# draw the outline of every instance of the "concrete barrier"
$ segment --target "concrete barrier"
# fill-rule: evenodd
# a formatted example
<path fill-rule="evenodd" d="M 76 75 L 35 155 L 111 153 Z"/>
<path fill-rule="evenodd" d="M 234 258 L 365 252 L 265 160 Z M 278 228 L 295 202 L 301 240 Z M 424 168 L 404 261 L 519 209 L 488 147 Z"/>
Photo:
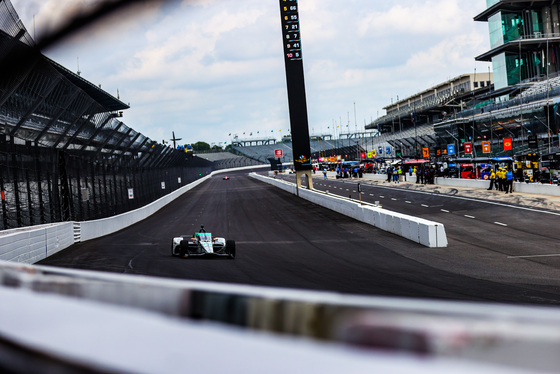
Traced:
<path fill-rule="evenodd" d="M 290 193 L 295 194 L 304 199 L 316 204 L 340 213 L 362 222 L 369 224 L 383 230 L 405 238 L 428 247 L 447 247 L 448 243 L 444 226 L 443 224 L 383 209 L 376 207 L 366 203 L 360 203 L 334 195 L 314 190 L 310 190 L 302 188 L 297 189 L 295 184 L 278 179 L 271 178 L 254 173 L 249 175 L 256 179 L 273 185 L 281 189 Z"/>
<path fill-rule="evenodd" d="M 80 222 L 75 223 L 76 229 L 79 233 L 76 238 L 76 242 L 89 240 L 110 234 L 119 231 L 148 217 L 167 205 L 186 192 L 196 187 L 210 178 L 215 175 L 223 174 L 236 171 L 251 170 L 257 168 L 269 168 L 269 165 L 252 166 L 228 169 L 224 169 L 215 171 L 206 176 L 180 188 L 145 206 L 138 209 L 115 216 L 97 220 Z"/>
<path fill-rule="evenodd" d="M 41 260 L 62 250 L 74 244 L 73 222 L 60 223 L 36 226 L 26 229 L 15 229 L 3 231 L 0 236 L 0 260 L 31 264 Z"/>
<path fill-rule="evenodd" d="M 166 195 L 159 199 L 145 206 L 129 212 L 106 218 L 97 220 L 78 222 L 80 234 L 76 241 L 86 241 L 113 233 L 119 231 L 148 217 L 167 205 L 186 192 L 192 189 L 211 178 L 212 174 L 210 174 Z"/>

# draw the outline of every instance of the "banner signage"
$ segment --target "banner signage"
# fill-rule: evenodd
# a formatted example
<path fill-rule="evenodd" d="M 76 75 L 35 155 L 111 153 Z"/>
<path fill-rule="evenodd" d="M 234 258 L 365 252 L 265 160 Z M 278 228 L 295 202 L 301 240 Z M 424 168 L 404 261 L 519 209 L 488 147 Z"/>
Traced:
<path fill-rule="evenodd" d="M 490 142 L 486 141 L 484 142 L 482 142 L 482 149 L 483 153 L 491 153 L 491 151 Z"/>
<path fill-rule="evenodd" d="M 465 154 L 472 154 L 472 143 L 468 142 L 466 143 L 464 143 L 464 150 Z"/>
<path fill-rule="evenodd" d="M 276 149 L 275 148 L 274 153 L 275 158 L 279 158 L 283 157 L 283 150 L 281 149 Z"/>
<path fill-rule="evenodd" d="M 511 150 L 513 150 L 512 138 L 504 138 L 503 141 L 503 147 L 504 151 Z"/>
<path fill-rule="evenodd" d="M 424 158 L 429 158 L 430 156 L 429 152 L 429 148 L 422 148 L 422 153 Z"/>
<path fill-rule="evenodd" d="M 453 144 L 448 144 L 447 147 L 447 154 L 450 155 L 455 155 L 455 145 Z"/>

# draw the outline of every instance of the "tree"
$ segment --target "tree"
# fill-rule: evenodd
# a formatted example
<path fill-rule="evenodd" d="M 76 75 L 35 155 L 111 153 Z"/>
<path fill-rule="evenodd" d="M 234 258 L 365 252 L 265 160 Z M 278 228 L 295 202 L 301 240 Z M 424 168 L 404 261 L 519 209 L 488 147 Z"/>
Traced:
<path fill-rule="evenodd" d="M 200 141 L 193 144 L 192 145 L 193 150 L 196 152 L 206 152 L 210 150 L 211 148 L 209 144 L 205 142 Z"/>

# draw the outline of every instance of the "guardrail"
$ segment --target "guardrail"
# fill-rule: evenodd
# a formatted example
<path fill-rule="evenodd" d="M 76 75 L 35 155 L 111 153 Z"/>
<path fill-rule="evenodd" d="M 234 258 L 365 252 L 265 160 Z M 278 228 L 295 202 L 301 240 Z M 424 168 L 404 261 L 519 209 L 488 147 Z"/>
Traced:
<path fill-rule="evenodd" d="M 383 209 L 363 203 L 360 203 L 334 195 L 315 190 L 310 190 L 302 188 L 298 189 L 295 184 L 253 173 L 252 172 L 250 176 L 256 179 L 275 186 L 316 204 L 335 211 L 360 221 L 405 238 L 428 247 L 447 247 L 448 243 L 444 226 L 443 224 Z"/>

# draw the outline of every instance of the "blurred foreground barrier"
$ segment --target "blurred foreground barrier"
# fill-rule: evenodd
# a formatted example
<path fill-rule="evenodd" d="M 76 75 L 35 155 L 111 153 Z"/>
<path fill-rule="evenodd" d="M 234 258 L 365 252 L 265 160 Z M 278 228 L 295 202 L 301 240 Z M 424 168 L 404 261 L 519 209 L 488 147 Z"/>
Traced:
<path fill-rule="evenodd" d="M 426 358 L 445 361 L 430 370 L 420 370 L 422 363 L 415 370 L 390 372 L 432 373 L 485 372 L 499 373 L 556 372 L 560 365 L 560 315 L 555 308 L 513 306 L 509 305 L 354 296 L 329 293 L 177 280 L 65 269 L 0 262 L 0 358 L 3 352 L 2 340 L 7 339 L 20 345 L 32 342 L 35 350 L 76 361 L 78 357 L 86 356 L 107 368 L 105 360 L 120 359 L 129 364 L 151 365 L 163 356 L 168 364 L 173 357 L 191 373 L 193 364 L 205 349 L 185 360 L 184 350 L 212 346 L 212 357 L 224 357 L 225 367 L 221 372 L 232 372 L 231 362 L 247 360 L 251 366 L 259 355 L 241 360 L 240 352 L 250 356 L 254 351 L 248 347 L 227 345 L 223 340 L 209 340 L 218 325 L 236 327 L 236 331 L 252 331 L 251 340 L 259 339 L 255 331 L 267 332 L 268 338 L 280 333 L 286 338 L 306 338 L 293 345 L 305 366 L 308 353 L 304 349 L 304 342 L 325 342 L 326 355 L 334 354 L 334 344 L 360 348 L 362 356 L 367 352 L 389 355 L 393 363 L 404 359 L 404 355 Z M 180 333 L 179 320 L 199 324 L 198 332 Z M 299 359 L 271 350 L 266 360 L 288 359 L 300 363 Z M 123 308 L 125 319 L 116 322 L 108 316 L 116 307 Z M 467 363 L 491 364 L 493 368 L 460 370 Z M 79 314 L 70 311 L 65 300 L 81 300 Z M 157 366 L 152 371 L 143 366 L 141 372 L 186 372 Z M 136 346 L 153 342 L 160 342 L 148 351 L 139 351 Z M 136 321 L 136 314 L 140 311 L 154 320 Z M 387 366 L 383 369 L 370 366 L 366 372 L 387 372 Z M 173 327 L 169 332 L 162 325 L 164 316 Z M 44 299 L 48 295 L 57 296 L 53 304 Z M 29 304 L 22 302 L 26 295 L 33 295 Z M 73 336 L 64 341 L 52 335 Z M 115 346 L 115 354 L 107 354 L 107 348 Z M 138 372 L 130 367 L 118 372 Z M 339 368 L 320 372 L 341 372 Z M 460 365 L 449 360 L 460 359 Z"/>
<path fill-rule="evenodd" d="M 323 192 L 301 188 L 297 189 L 295 184 L 276 179 L 263 176 L 252 172 L 250 176 L 263 182 L 271 184 L 290 193 L 295 194 L 304 199 L 316 204 L 340 213 L 355 219 L 421 244 L 428 247 L 447 247 L 448 243 L 444 226 L 443 224 L 379 208 L 367 203 L 359 203 L 354 200 L 351 200 Z"/>

